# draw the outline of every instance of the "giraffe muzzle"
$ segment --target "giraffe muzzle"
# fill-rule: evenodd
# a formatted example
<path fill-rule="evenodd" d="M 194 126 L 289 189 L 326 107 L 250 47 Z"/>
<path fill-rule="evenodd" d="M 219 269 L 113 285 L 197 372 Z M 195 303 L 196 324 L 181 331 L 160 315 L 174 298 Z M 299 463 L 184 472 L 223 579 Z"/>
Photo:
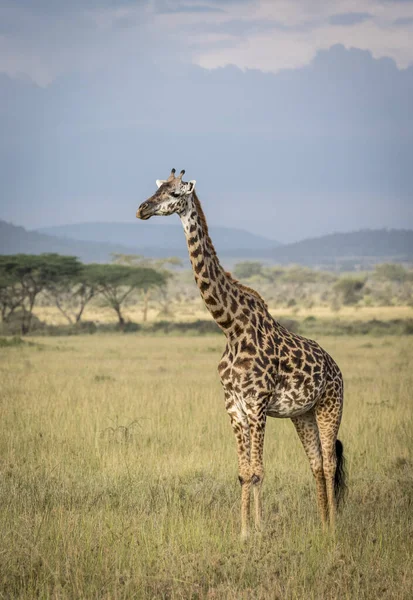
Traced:
<path fill-rule="evenodd" d="M 150 211 L 150 206 L 148 202 L 145 202 L 141 204 L 136 213 L 136 217 L 142 220 L 146 220 L 150 218 L 152 215 Z"/>

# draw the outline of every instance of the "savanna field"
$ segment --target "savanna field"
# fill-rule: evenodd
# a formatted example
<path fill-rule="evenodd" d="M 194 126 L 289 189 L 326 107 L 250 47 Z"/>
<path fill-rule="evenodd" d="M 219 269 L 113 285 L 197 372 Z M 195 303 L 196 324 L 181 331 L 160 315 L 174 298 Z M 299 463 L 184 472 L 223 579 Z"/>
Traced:
<path fill-rule="evenodd" d="M 104 334 L 92 336 L 26 338 L 25 342 L 4 341 L 0 353 L 2 433 L 0 439 L 1 494 L 0 499 L 0 598 L 13 598 L 305 598 L 407 598 L 413 597 L 413 410 L 413 336 L 366 336 L 318 338 L 342 368 L 346 383 L 345 410 L 340 434 L 347 458 L 349 491 L 345 508 L 340 516 L 335 538 L 321 532 L 316 509 L 314 485 L 306 457 L 290 421 L 269 419 L 265 444 L 266 477 L 264 484 L 265 532 L 242 545 L 239 540 L 239 489 L 235 443 L 224 405 L 216 368 L 224 343 L 223 336 L 181 337 Z"/>

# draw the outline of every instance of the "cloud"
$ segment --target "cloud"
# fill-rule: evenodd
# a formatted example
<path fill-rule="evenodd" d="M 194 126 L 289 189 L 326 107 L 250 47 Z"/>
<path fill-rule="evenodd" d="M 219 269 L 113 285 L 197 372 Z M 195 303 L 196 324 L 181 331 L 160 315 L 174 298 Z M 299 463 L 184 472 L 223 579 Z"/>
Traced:
<path fill-rule="evenodd" d="M 399 18 L 393 21 L 393 24 L 397 26 L 409 26 L 413 24 L 413 16 L 411 17 L 405 17 Z"/>
<path fill-rule="evenodd" d="M 335 14 L 329 17 L 328 22 L 332 25 L 346 26 L 350 26 L 358 24 L 370 19 L 374 17 L 370 13 L 358 12 L 349 12 L 347 13 Z"/>
<path fill-rule="evenodd" d="M 67 72 L 94 72 L 105 67 L 108 61 L 121 66 L 133 56 L 138 63 L 142 53 L 150 55 L 154 62 L 170 63 L 191 62 L 210 69 L 234 63 L 241 68 L 254 68 L 274 72 L 287 68 L 297 68 L 309 63 L 318 50 L 340 43 L 348 47 L 354 46 L 370 50 L 375 57 L 392 56 L 401 68 L 413 63 L 413 51 L 409 21 L 413 17 L 412 4 L 407 2 L 398 3 L 381 0 L 358 0 L 359 12 L 353 12 L 354 0 L 334 0 L 330 2 L 295 0 L 210 0 L 77 0 L 69 2 L 61 0 L 0 0 L 0 70 L 15 76 L 24 73 L 45 86 L 56 77 Z"/>
<path fill-rule="evenodd" d="M 243 37 L 256 34 L 258 35 L 269 32 L 286 32 L 292 30 L 296 31 L 298 27 L 291 27 L 277 20 L 261 19 L 234 19 L 213 23 L 198 23 L 194 25 L 188 25 L 186 29 L 207 34 L 221 34 L 236 37 Z"/>
<path fill-rule="evenodd" d="M 163 36 L 161 31 L 150 26 L 153 17 L 148 9 L 147 1 L 132 4 L 124 2 L 120 8 L 114 9 L 108 7 L 90 11 L 78 8 L 68 3 L 71 7 L 70 11 L 58 13 L 41 13 L 39 5 L 33 4 L 38 12 L 33 12 L 21 7 L 25 3 L 11 4 L 0 0 L 0 22 L 7 22 L 5 35 L 0 36 L 0 71 L 15 76 L 25 74 L 42 85 L 47 85 L 57 77 L 64 73 L 94 73 L 108 64 L 117 63 L 120 69 L 129 60 L 150 47 L 154 60 L 164 52 L 169 39 L 168 31 Z M 44 0 L 40 5 L 45 7 L 49 4 Z M 125 23 L 132 25 L 125 29 Z M 178 51 L 180 44 L 175 44 Z"/>
<path fill-rule="evenodd" d="M 206 4 L 192 4 L 173 2 L 168 2 L 168 0 L 157 0 L 155 7 L 155 11 L 160 14 L 190 13 L 224 13 L 225 11 L 217 6 L 213 6 Z"/>
<path fill-rule="evenodd" d="M 397 225 L 397 211 L 390 206 L 392 200 L 407 220 L 406 202 L 411 200 L 413 181 L 408 159 L 413 152 L 412 75 L 413 48 L 411 42 L 412 2 L 373 0 L 355 0 L 276 0 L 180 0 L 158 3 L 153 0 L 73 0 L 0 0 L 0 154 L 0 177 L 10 219 L 43 222 L 100 214 L 105 218 L 127 218 L 137 195 L 145 197 L 151 190 L 140 187 L 148 175 L 148 185 L 171 167 L 171 158 L 191 170 L 211 200 L 211 216 L 251 227 L 245 216 L 251 198 L 257 198 L 269 214 L 276 204 L 279 218 L 296 232 L 305 230 L 312 202 L 316 207 L 320 231 L 350 227 L 363 212 L 363 225 Z M 240 178 L 240 171 L 248 164 L 254 177 Z M 349 15 L 360 15 L 350 27 Z"/>
<path fill-rule="evenodd" d="M 159 14 L 190 13 L 225 13 L 227 10 L 222 8 L 222 4 L 226 7 L 236 7 L 251 2 L 251 0 L 170 0 L 154 0 L 153 7 L 155 12 Z"/>
<path fill-rule="evenodd" d="M 333 0 L 329 3 L 306 3 L 298 0 L 290 2 L 282 0 L 276 4 L 262 1 L 256 5 L 256 10 L 248 12 L 246 6 L 243 18 L 235 21 L 239 28 L 244 20 L 253 22 L 254 27 L 234 31 L 230 10 L 226 18 L 213 23 L 206 20 L 200 25 L 205 33 L 199 36 L 195 25 L 193 35 L 188 34 L 188 43 L 194 44 L 194 61 L 204 67 L 209 68 L 234 64 L 242 68 L 255 68 L 273 72 L 287 68 L 297 68 L 309 63 L 318 50 L 331 47 L 334 43 L 340 43 L 347 47 L 357 47 L 371 51 L 375 57 L 391 56 L 401 68 L 413 63 L 413 47 L 411 43 L 411 33 L 407 25 L 395 27 L 393 23 L 395 17 L 404 17 L 413 16 L 413 12 L 406 6 L 395 10 L 394 5 L 383 7 L 376 14 L 375 8 L 380 8 L 377 0 L 361 0 L 358 5 L 369 10 L 361 10 L 357 13 L 341 11 L 347 5 L 352 5 L 346 0 Z M 238 35 L 238 42 L 226 48 L 224 44 L 218 49 L 209 45 L 208 26 L 213 34 L 220 35 L 222 39 Z M 336 23 L 331 25 L 329 19 Z M 227 21 L 231 30 L 226 25 Z"/>
<path fill-rule="evenodd" d="M 189 177 L 197 179 L 199 190 L 211 223 L 232 224 L 285 240 L 356 227 L 413 226 L 411 203 L 413 180 L 410 159 L 413 149 L 413 68 L 400 70 L 392 59 L 374 59 L 370 52 L 337 45 L 319 52 L 309 65 L 275 74 L 229 67 L 207 70 L 191 65 L 178 65 L 171 69 L 145 61 L 120 66 L 113 62 L 97 74 L 63 75 L 44 88 L 4 76 L 0 78 L 0 96 L 6 99 L 0 118 L 0 177 L 4 191 L 0 216 L 32 226 L 68 221 L 132 219 L 138 200 L 150 195 L 155 178 L 163 178 L 173 165 L 186 168 Z M 252 198 L 258 211 L 250 212 Z"/>
<path fill-rule="evenodd" d="M 138 5 L 150 5 L 150 0 L 122 0 L 86 0 L 12 0 L 1 0 L 0 5 L 6 6 L 11 4 L 17 10 L 23 11 L 33 15 L 54 16 L 60 17 L 66 15 L 82 11 L 96 11 L 116 8 L 121 9 L 125 7 L 132 7 Z"/>

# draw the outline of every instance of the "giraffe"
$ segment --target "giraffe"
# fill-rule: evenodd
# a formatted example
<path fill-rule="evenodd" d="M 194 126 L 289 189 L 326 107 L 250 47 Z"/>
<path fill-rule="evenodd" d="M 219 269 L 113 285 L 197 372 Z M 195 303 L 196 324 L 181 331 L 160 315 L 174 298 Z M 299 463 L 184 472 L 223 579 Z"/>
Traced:
<path fill-rule="evenodd" d="M 272 317 L 265 302 L 257 292 L 234 279 L 221 265 L 209 234 L 206 219 L 195 189 L 196 181 L 183 182 L 184 169 L 176 176 L 173 168 L 167 180 L 156 180 L 158 191 L 139 206 L 136 216 L 144 221 L 155 215 L 178 214 L 183 226 L 195 280 L 207 308 L 226 337 L 226 347 L 218 366 L 226 407 L 237 444 L 239 480 L 241 485 L 241 536 L 244 540 L 249 534 L 251 487 L 253 491 L 255 530 L 262 530 L 262 483 L 264 478 L 263 455 L 264 436 L 267 417 L 291 418 L 307 456 L 316 484 L 318 508 L 323 526 L 334 528 L 337 504 L 343 497 L 345 487 L 343 445 L 337 438 L 343 407 L 343 380 L 340 370 L 329 354 L 314 341 L 290 332 Z"/>

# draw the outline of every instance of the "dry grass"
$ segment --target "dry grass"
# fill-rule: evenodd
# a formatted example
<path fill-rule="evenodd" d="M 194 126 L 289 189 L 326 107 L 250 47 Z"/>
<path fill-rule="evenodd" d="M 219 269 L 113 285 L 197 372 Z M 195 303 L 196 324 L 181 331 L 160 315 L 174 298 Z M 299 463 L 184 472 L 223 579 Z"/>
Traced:
<path fill-rule="evenodd" d="M 0 598 L 96 598 L 323 599 L 407 599 L 413 597 L 413 459 L 412 438 L 413 340 L 409 338 L 327 338 L 321 341 L 343 368 L 346 384 L 346 404 L 341 434 L 349 467 L 349 496 L 334 539 L 319 532 L 312 478 L 304 453 L 289 420 L 270 420 L 266 437 L 266 477 L 264 488 L 266 532 L 243 546 L 239 543 L 239 489 L 234 442 L 215 369 L 224 341 L 220 338 L 150 338 L 108 335 L 104 336 L 30 340 L 36 344 L 0 348 L 2 434 L 0 438 Z"/>
<path fill-rule="evenodd" d="M 328 306 L 315 306 L 311 308 L 297 307 L 292 308 L 270 307 L 270 311 L 275 318 L 283 317 L 304 319 L 309 316 L 313 316 L 319 319 L 357 320 L 366 321 L 374 319 L 382 320 L 403 319 L 413 319 L 413 306 L 378 306 L 364 307 L 344 306 L 338 311 L 334 311 Z M 213 319 L 205 307 L 200 297 L 200 299 L 189 304 L 173 305 L 173 315 L 167 318 L 177 321 L 186 322 L 201 319 Z M 115 311 L 92 303 L 86 307 L 83 319 L 90 320 L 100 323 L 117 323 Z M 40 306 L 35 308 L 35 315 L 41 320 L 53 325 L 60 325 L 68 323 L 57 308 L 52 306 Z M 127 319 L 138 323 L 142 323 L 142 308 L 137 305 L 126 307 L 124 312 Z M 151 308 L 148 313 L 148 322 L 155 322 L 159 317 L 159 309 Z"/>

